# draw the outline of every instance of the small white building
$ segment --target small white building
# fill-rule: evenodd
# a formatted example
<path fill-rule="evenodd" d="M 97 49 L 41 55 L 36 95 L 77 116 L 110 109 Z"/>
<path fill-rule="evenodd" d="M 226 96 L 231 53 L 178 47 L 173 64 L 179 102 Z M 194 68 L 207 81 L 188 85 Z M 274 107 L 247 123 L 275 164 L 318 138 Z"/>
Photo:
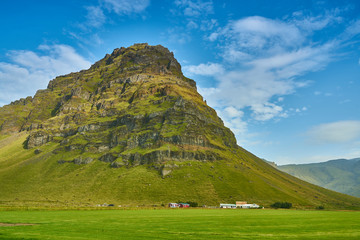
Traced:
<path fill-rule="evenodd" d="M 236 204 L 226 204 L 220 203 L 220 208 L 236 208 Z"/>
<path fill-rule="evenodd" d="M 169 205 L 167 205 L 171 208 L 178 208 L 179 206 L 179 204 L 177 203 L 169 203 Z"/>
<path fill-rule="evenodd" d="M 240 208 L 241 206 L 247 204 L 247 202 L 245 201 L 236 201 L 236 207 Z"/>
<path fill-rule="evenodd" d="M 256 204 L 243 204 L 238 207 L 243 208 L 248 208 L 246 209 L 253 208 L 259 208 L 260 206 Z"/>

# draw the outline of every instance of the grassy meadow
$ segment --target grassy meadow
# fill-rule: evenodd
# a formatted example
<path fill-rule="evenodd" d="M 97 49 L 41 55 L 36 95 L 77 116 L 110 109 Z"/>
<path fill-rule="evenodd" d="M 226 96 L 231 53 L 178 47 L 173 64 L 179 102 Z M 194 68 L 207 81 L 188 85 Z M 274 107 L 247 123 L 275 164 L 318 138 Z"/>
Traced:
<path fill-rule="evenodd" d="M 292 210 L 249 210 L 215 209 L 140 209 L 138 210 L 69 210 L 47 211 L 40 210 L 32 211 L 0 211 L 0 239 L 102 239 L 360 239 L 360 211 L 314 211 Z M 9 223 L 30 223 L 35 225 L 23 225 L 14 226 Z"/>
<path fill-rule="evenodd" d="M 34 150 L 23 149 L 23 143 L 27 137 L 27 133 L 20 133 L 0 140 L 0 207 L 33 207 L 44 208 L 91 207 L 104 203 L 134 207 L 135 206 L 158 206 L 175 201 L 190 201 L 197 202 L 201 205 L 216 206 L 221 202 L 233 203 L 237 200 L 244 200 L 267 207 L 278 201 L 284 201 L 291 202 L 295 208 L 315 209 L 318 205 L 324 206 L 327 210 L 336 209 L 360 210 L 360 202 L 358 198 L 330 191 L 307 183 L 279 171 L 248 153 L 244 152 L 241 156 L 241 160 L 228 161 L 222 160 L 210 162 L 192 161 L 174 162 L 177 166 L 169 176 L 162 177 L 159 171 L 148 165 L 143 165 L 132 167 L 110 168 L 109 163 L 96 160 L 88 164 L 59 164 L 58 161 L 73 153 L 69 152 L 62 155 L 53 155 L 52 151 L 57 147 L 56 143 L 49 143 L 37 148 L 43 152 L 35 154 Z"/>

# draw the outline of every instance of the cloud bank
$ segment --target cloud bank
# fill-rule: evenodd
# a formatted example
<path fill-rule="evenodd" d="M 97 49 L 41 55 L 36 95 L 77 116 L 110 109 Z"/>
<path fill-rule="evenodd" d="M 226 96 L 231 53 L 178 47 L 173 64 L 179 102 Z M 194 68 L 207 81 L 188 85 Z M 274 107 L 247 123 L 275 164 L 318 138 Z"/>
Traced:
<path fill-rule="evenodd" d="M 10 61 L 8 62 L 0 62 L 0 106 L 10 103 L 12 101 L 34 94 L 36 90 L 46 88 L 49 81 L 57 76 L 85 69 L 90 67 L 91 63 L 78 54 L 72 47 L 65 45 L 41 45 L 38 52 L 23 50 L 19 50 L 9 51 L 7 55 Z"/>
<path fill-rule="evenodd" d="M 346 143 L 354 141 L 360 139 L 360 121 L 340 121 L 336 122 L 328 123 L 318 125 L 310 129 L 307 133 L 307 135 L 312 143 L 319 144 Z"/>
<path fill-rule="evenodd" d="M 184 72 L 185 72 L 190 75 L 198 75 L 211 76 L 223 74 L 225 72 L 224 68 L 221 64 L 215 63 L 205 63 L 207 64 L 192 65 L 184 66 L 183 68 Z"/>
<path fill-rule="evenodd" d="M 289 16 L 282 19 L 271 19 L 260 16 L 252 16 L 230 21 L 223 27 L 209 33 L 207 39 L 219 48 L 222 61 L 218 63 L 204 63 L 184 67 L 185 71 L 194 75 L 200 75 L 213 76 L 217 81 L 214 87 L 201 89 L 209 104 L 217 109 L 220 115 L 231 129 L 234 125 L 242 126 L 240 133 L 246 132 L 247 121 L 268 121 L 288 117 L 290 112 L 294 114 L 301 112 L 286 108 L 283 101 L 286 96 L 294 93 L 300 88 L 308 86 L 312 82 L 302 78 L 305 74 L 322 70 L 331 62 L 337 59 L 336 52 L 348 38 L 358 32 L 358 23 L 354 22 L 342 33 L 337 36 L 342 40 L 333 39 L 322 41 L 314 41 L 314 35 L 318 32 L 337 25 L 343 21 L 336 11 L 328 11 L 322 15 L 314 16 L 308 16 L 301 12 L 296 12 Z M 244 113 L 234 118 L 228 116 L 223 110 L 230 107 Z M 347 37 L 342 36 L 347 31 Z M 241 139 L 243 136 L 236 135 Z"/>
<path fill-rule="evenodd" d="M 108 23 L 113 23 L 115 17 L 121 17 L 137 15 L 141 14 L 148 8 L 150 4 L 150 0 L 99 0 L 97 5 L 90 5 L 84 6 L 86 13 L 84 19 L 80 22 L 74 25 L 72 30 L 67 29 L 65 31 L 71 38 L 76 39 L 81 47 L 85 47 L 82 45 L 98 45 L 103 43 L 103 40 L 99 37 L 99 33 L 103 30 L 104 25 Z"/>

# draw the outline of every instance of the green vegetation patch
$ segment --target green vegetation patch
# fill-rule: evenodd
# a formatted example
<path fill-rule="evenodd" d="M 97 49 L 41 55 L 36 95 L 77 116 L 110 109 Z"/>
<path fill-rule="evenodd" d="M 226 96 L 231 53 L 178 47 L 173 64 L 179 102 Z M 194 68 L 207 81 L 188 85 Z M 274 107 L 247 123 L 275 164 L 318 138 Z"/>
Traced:
<path fill-rule="evenodd" d="M 305 211 L 279 210 L 256 210 L 222 209 L 158 209 L 148 210 L 140 209 L 138 210 L 122 210 L 64 211 L 0 211 L 0 223 L 27 223 L 36 225 L 12 226 L 0 226 L 0 239 L 75 239 L 79 240 L 84 239 L 90 240 L 94 239 L 299 239 L 303 240 L 318 239 L 346 239 L 360 239 L 360 212 Z"/>
<path fill-rule="evenodd" d="M 0 140 L 6 139 L 6 138 L 10 136 L 11 135 L 0 135 Z"/>

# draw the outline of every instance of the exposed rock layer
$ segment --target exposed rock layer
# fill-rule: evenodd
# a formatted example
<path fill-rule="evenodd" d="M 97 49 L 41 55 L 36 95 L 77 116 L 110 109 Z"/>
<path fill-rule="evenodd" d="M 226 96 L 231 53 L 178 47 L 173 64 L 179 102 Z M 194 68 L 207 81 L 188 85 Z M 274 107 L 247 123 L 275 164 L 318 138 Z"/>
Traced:
<path fill-rule="evenodd" d="M 180 161 L 185 160 L 214 161 L 222 158 L 212 150 L 220 150 L 228 147 L 237 149 L 236 140 L 230 130 L 226 128 L 214 110 L 208 107 L 196 90 L 196 85 L 194 81 L 183 76 L 180 65 L 169 50 L 161 46 L 150 46 L 146 44 L 136 44 L 128 48 L 115 49 L 111 55 L 107 55 L 87 70 L 58 77 L 49 82 L 47 89 L 38 91 L 33 98 L 22 99 L 2 108 L 0 114 L 3 118 L 0 130 L 2 134 L 21 131 L 29 131 L 29 136 L 24 145 L 27 148 L 39 147 L 48 143 L 57 143 L 58 147 L 53 151 L 54 155 L 66 152 L 73 152 L 72 159 L 62 159 L 60 163 L 88 164 L 93 161 L 84 156 L 89 153 L 96 154 L 98 160 L 109 163 L 111 167 L 132 166 L 147 164 L 163 164 L 169 160 Z M 13 111 L 21 111 L 23 115 L 15 115 Z"/>
<path fill-rule="evenodd" d="M 54 206 L 92 206 L 99 203 L 108 202 L 133 205 L 154 203 L 161 204 L 182 199 L 214 206 L 221 202 L 233 202 L 237 200 L 247 200 L 268 206 L 276 201 L 287 201 L 299 206 L 313 207 L 321 205 L 337 208 L 360 209 L 359 200 L 309 184 L 279 171 L 237 145 L 234 136 L 197 92 L 195 82 L 182 75 L 180 66 L 171 52 L 161 46 L 149 46 L 145 44 L 139 44 L 126 48 L 115 49 L 113 53 L 93 65 L 90 69 L 58 77 L 50 82 L 47 89 L 38 91 L 33 98 L 20 99 L 0 109 L 0 205 L 17 202 L 22 208 L 26 202 L 31 206 L 47 205 Z"/>

